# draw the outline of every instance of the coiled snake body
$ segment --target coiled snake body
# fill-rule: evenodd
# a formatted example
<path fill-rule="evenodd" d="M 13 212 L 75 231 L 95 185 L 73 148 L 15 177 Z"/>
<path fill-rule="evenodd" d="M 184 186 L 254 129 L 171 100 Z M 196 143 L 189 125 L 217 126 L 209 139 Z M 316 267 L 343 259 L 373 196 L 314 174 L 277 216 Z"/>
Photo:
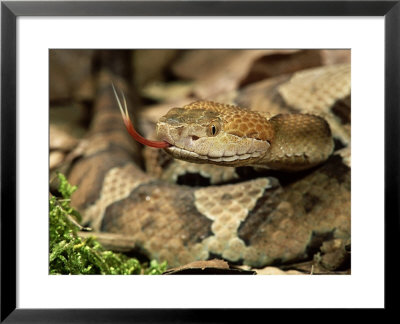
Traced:
<path fill-rule="evenodd" d="M 190 162 L 222 165 L 228 168 L 245 166 L 290 171 L 280 179 L 265 172 L 247 181 L 199 187 L 174 184 L 147 174 L 138 167 L 138 160 L 132 158 L 137 147 L 121 127 L 120 117 L 115 110 L 113 94 L 109 86 L 109 78 L 99 83 L 103 91 L 99 94 L 97 112 L 82 156 L 75 164 L 69 176 L 71 182 L 80 188 L 73 198 L 73 204 L 83 213 L 85 222 L 97 230 L 125 235 L 134 241 L 134 247 L 151 258 L 168 261 L 169 266 L 181 265 L 196 260 L 205 260 L 216 256 L 230 261 L 259 267 L 274 263 L 307 259 L 327 242 L 341 246 L 347 244 L 350 237 L 350 167 L 343 162 L 344 156 L 340 151 L 332 155 L 334 148 L 333 136 L 345 142 L 343 132 L 326 113 L 329 124 L 325 119 L 313 114 L 278 114 L 270 118 L 266 113 L 246 110 L 236 106 L 206 101 L 198 101 L 180 108 L 173 108 L 157 122 L 158 142 L 145 140 L 147 144 L 164 148 L 166 152 L 175 158 Z M 119 102 L 128 131 L 135 132 L 129 121 L 126 107 Z M 330 105 L 345 97 L 342 92 Z"/>

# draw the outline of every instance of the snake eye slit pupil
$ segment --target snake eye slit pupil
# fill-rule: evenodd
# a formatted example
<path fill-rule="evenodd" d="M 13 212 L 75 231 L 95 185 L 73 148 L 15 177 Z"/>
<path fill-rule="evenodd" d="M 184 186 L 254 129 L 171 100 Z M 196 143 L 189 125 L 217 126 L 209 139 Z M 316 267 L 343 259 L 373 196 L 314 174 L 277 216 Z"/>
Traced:
<path fill-rule="evenodd" d="M 207 131 L 208 136 L 215 136 L 219 133 L 220 129 L 220 125 L 217 121 L 213 121 L 213 122 L 209 124 Z"/>

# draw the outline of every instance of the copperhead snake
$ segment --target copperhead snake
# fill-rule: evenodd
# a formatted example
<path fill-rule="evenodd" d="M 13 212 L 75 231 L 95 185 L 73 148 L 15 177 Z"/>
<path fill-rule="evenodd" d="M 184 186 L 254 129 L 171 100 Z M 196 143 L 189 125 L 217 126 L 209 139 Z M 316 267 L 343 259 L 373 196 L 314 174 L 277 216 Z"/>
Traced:
<path fill-rule="evenodd" d="M 328 123 L 321 117 L 309 114 L 281 114 L 270 118 L 258 112 L 244 109 L 236 106 L 207 101 L 197 101 L 180 108 L 173 108 L 165 116 L 161 117 L 157 125 L 157 135 L 163 141 L 152 141 L 141 137 L 134 128 L 130 119 L 125 99 L 123 108 L 115 88 L 113 88 L 126 128 L 133 138 L 145 145 L 158 148 L 164 148 L 169 154 L 175 158 L 194 163 L 207 163 L 234 167 L 249 166 L 298 171 L 303 169 L 307 169 L 319 164 L 327 159 L 333 151 L 333 141 Z"/>
<path fill-rule="evenodd" d="M 231 104 L 220 104 L 209 101 L 199 101 L 171 110 L 157 122 L 158 141 L 145 140 L 147 144 L 160 147 L 165 150 L 146 149 L 144 154 L 171 169 L 177 162 L 175 180 L 188 170 L 191 174 L 198 166 L 201 176 L 210 178 L 210 185 L 201 187 L 178 184 L 144 172 L 138 157 L 138 144 L 131 139 L 122 125 L 121 119 L 110 83 L 116 77 L 105 72 L 99 79 L 99 92 L 90 131 L 69 174 L 69 181 L 79 187 L 71 202 L 83 215 L 85 224 L 89 224 L 94 230 L 122 234 L 135 241 L 135 250 L 160 261 L 167 260 L 169 266 L 177 266 L 197 260 L 204 260 L 216 257 L 235 263 L 241 263 L 256 267 L 308 259 L 319 250 L 336 253 L 334 246 L 341 248 L 350 241 L 350 173 L 349 150 L 350 137 L 348 129 L 341 127 L 342 121 L 333 112 L 333 107 L 339 102 L 343 103 L 350 95 L 350 65 L 340 65 L 307 70 L 284 78 L 278 78 L 245 90 L 236 97 L 237 105 L 246 100 L 243 94 L 259 87 L 266 92 L 279 89 L 279 100 L 272 96 L 275 104 L 281 106 L 283 114 L 267 115 L 265 111 L 243 109 Z M 235 167 L 254 166 L 259 171 L 247 179 L 237 179 Z M 119 97 L 126 128 L 132 133 L 126 101 Z M 291 87 L 297 91 L 296 105 L 287 94 Z M 171 160 L 163 151 L 186 162 Z M 303 98 L 310 109 L 305 111 L 301 107 Z M 117 88 L 127 88 L 123 82 L 117 82 Z M 319 101 L 318 111 L 313 108 L 314 101 Z M 334 140 L 342 144 L 334 149 Z M 309 99 L 304 99 L 301 95 L 309 93 Z"/>

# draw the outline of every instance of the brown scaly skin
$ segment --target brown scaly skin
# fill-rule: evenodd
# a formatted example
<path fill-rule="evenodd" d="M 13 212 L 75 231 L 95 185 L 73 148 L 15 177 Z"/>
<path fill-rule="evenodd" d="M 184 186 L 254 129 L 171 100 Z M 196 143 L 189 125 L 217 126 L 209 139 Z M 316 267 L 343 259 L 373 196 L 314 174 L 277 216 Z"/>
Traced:
<path fill-rule="evenodd" d="M 160 180 L 144 172 L 137 164 L 138 154 L 136 143 L 128 135 L 121 121 L 110 85 L 111 80 L 115 81 L 115 74 L 110 77 L 99 78 L 98 91 L 95 107 L 96 114 L 86 141 L 87 147 L 82 157 L 76 160 L 69 175 L 70 182 L 79 186 L 72 198 L 72 203 L 82 214 L 85 223 L 95 230 L 122 235 L 133 241 L 132 248 L 138 249 L 151 259 L 166 260 L 171 267 L 216 257 L 257 267 L 301 260 L 310 260 L 323 242 L 347 244 L 350 238 L 350 168 L 342 163 L 342 158 L 336 153 L 317 169 L 289 174 L 290 180 L 286 183 L 263 174 L 259 178 L 236 183 L 203 187 L 190 187 Z M 282 139 L 292 136 L 295 141 L 299 135 L 291 127 L 296 124 L 286 115 L 277 115 L 271 118 L 262 113 L 252 113 L 250 119 L 265 120 L 273 126 L 267 131 L 263 129 L 254 135 L 265 145 L 271 137 L 269 167 L 274 167 L 275 160 L 270 156 L 279 156 L 279 143 L 286 145 Z M 321 127 L 326 124 L 320 118 L 303 115 L 305 119 L 315 121 L 316 128 L 327 138 L 329 128 Z M 121 81 L 115 85 L 126 92 L 130 88 Z M 298 128 L 301 135 L 311 130 L 312 122 L 309 127 Z M 200 131 L 211 134 L 213 129 L 203 127 Z M 247 132 L 244 127 L 235 127 L 237 132 Z M 227 122 L 223 131 L 230 131 Z M 164 151 L 151 149 L 155 153 Z M 293 161 L 297 168 L 300 163 Z M 252 128 L 257 130 L 256 122 Z"/>
<path fill-rule="evenodd" d="M 331 154 L 333 150 L 333 140 L 329 126 L 323 118 L 309 114 L 281 114 L 270 118 L 265 114 L 241 108 L 236 106 L 207 101 L 198 101 L 180 108 L 173 108 L 165 116 L 161 117 L 157 125 L 157 134 L 160 139 L 172 145 L 164 149 L 175 158 L 196 163 L 209 163 L 227 166 L 252 166 L 290 171 L 297 171 L 310 168 L 325 161 Z"/>

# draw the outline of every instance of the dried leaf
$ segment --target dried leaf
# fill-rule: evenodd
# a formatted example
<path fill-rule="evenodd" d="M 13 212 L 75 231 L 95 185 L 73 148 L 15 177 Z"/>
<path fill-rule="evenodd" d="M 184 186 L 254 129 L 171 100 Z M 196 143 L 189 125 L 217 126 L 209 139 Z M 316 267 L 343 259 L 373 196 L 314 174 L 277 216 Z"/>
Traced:
<path fill-rule="evenodd" d="M 217 259 L 202 261 L 197 261 L 178 267 L 167 270 L 162 274 L 223 274 L 256 274 L 255 271 L 245 270 L 237 268 L 230 267 L 228 263 L 225 261 Z"/>
<path fill-rule="evenodd" d="M 78 139 L 69 133 L 62 127 L 58 125 L 54 124 L 50 124 L 50 137 L 49 142 L 50 148 L 51 150 L 55 149 L 59 150 L 68 151 L 74 148 L 77 144 L 78 143 Z"/>
<path fill-rule="evenodd" d="M 75 98 L 81 100 L 89 100 L 93 98 L 94 94 L 94 86 L 92 78 L 92 63 L 94 51 L 92 50 L 77 50 L 73 49 L 69 50 L 65 49 L 60 50 L 52 49 L 49 56 L 50 66 L 50 100 L 63 100 Z"/>

